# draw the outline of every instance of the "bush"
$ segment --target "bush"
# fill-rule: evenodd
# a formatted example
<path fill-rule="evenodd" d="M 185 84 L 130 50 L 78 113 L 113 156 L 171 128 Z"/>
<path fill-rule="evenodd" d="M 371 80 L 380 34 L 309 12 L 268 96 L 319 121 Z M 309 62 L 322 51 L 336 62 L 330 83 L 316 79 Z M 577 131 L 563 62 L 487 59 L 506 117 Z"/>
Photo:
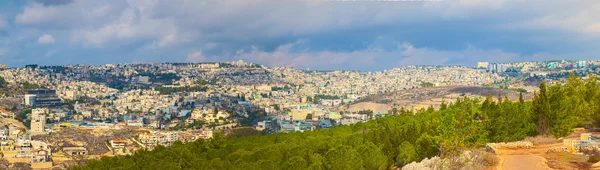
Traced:
<path fill-rule="evenodd" d="M 591 163 L 595 163 L 600 161 L 600 155 L 591 155 L 590 157 L 589 155 L 588 162 Z"/>
<path fill-rule="evenodd" d="M 496 155 L 489 153 L 488 154 L 487 152 L 483 154 L 483 159 L 485 163 L 486 166 L 493 166 L 498 165 L 498 164 L 500 160 Z"/>
<path fill-rule="evenodd" d="M 499 164 L 500 159 L 494 154 L 492 153 L 487 152 L 483 150 L 471 150 L 464 153 L 471 153 L 467 155 L 463 154 L 463 157 L 468 155 L 467 159 L 468 161 L 463 163 L 465 164 L 476 169 L 485 169 L 485 167 L 492 167 Z"/>

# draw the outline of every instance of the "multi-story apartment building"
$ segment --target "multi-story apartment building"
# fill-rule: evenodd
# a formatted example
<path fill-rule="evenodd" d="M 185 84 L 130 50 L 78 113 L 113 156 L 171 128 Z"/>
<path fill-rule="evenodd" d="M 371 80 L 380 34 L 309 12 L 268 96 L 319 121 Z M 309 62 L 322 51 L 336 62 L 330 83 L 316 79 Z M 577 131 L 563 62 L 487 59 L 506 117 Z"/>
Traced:
<path fill-rule="evenodd" d="M 163 132 L 154 131 L 150 132 L 145 132 L 138 135 L 138 138 L 142 144 L 146 145 L 146 147 L 152 148 L 157 145 L 169 146 L 178 140 L 178 136 L 177 132 Z"/>
<path fill-rule="evenodd" d="M 3 126 L 0 126 L 0 140 L 8 140 L 9 138 L 9 129 Z"/>
<path fill-rule="evenodd" d="M 46 118 L 47 109 L 43 109 L 39 108 L 37 109 L 33 109 L 30 117 L 31 121 L 30 130 L 32 134 L 39 134 L 44 133 L 44 129 Z"/>

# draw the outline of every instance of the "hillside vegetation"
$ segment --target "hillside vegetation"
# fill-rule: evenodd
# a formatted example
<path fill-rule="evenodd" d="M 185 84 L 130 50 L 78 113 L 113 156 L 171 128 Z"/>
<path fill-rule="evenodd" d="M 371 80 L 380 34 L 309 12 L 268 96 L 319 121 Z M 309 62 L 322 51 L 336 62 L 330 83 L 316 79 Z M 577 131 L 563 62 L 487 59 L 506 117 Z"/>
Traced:
<path fill-rule="evenodd" d="M 364 123 L 300 133 L 281 134 L 241 137 L 226 137 L 218 134 L 210 141 L 200 140 L 185 144 L 177 143 L 168 148 L 158 147 L 152 151 L 141 151 L 132 156 L 105 158 L 89 162 L 84 166 L 72 169 L 337 169 L 390 169 L 395 166 L 401 167 L 411 162 L 434 156 L 449 158 L 457 157 L 463 149 L 480 147 L 489 142 L 516 141 L 533 135 L 551 135 L 559 138 L 568 135 L 573 127 L 591 127 L 599 124 L 600 114 L 600 94 L 596 76 L 591 75 L 586 81 L 571 75 L 565 85 L 554 85 L 547 87 L 545 83 L 540 83 L 540 90 L 531 101 L 520 100 L 516 102 L 504 98 L 501 102 L 489 96 L 482 101 L 476 99 L 462 98 L 452 105 L 443 104 L 439 110 L 423 109 L 414 114 L 401 108 L 398 115 L 381 118 Z M 446 166 L 453 168 L 455 162 L 448 162 Z"/>

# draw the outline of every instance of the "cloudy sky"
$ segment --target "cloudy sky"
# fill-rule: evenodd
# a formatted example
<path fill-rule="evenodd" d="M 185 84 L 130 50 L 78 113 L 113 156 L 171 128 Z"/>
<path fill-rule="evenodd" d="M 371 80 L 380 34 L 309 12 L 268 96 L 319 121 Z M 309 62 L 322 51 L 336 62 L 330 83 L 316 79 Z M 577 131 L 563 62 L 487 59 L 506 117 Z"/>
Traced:
<path fill-rule="evenodd" d="M 104 1 L 76 0 L 1 0 L 0 5 L 0 62 L 16 68 L 28 64 L 55 65 L 84 63 L 89 64 L 157 62 L 200 62 L 241 60 L 273 66 L 291 66 L 299 68 L 328 69 L 380 70 L 409 65 L 473 65 L 479 61 L 499 62 L 562 59 L 600 59 L 600 1 L 594 0 L 565 1 L 561 0 L 447 0 L 436 2 L 391 2 L 304 0 L 108 0 Z"/>

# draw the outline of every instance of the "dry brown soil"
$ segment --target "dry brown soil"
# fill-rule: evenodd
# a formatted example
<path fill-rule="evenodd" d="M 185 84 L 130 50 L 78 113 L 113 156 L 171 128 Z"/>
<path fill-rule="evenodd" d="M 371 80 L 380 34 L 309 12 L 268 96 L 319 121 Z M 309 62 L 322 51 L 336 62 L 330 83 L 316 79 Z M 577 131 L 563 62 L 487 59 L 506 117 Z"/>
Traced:
<path fill-rule="evenodd" d="M 547 153 L 548 149 L 554 146 L 563 146 L 562 142 L 558 142 L 556 143 L 540 145 L 530 148 L 508 149 L 500 149 L 496 150 L 496 156 L 500 159 L 499 164 L 490 169 L 503 170 L 534 170 L 557 169 L 591 169 L 591 163 L 587 163 L 587 156 L 575 153 Z M 566 139 L 576 139 L 579 137 L 579 133 L 574 133 Z M 600 133 L 594 131 L 593 136 L 599 136 Z"/>

